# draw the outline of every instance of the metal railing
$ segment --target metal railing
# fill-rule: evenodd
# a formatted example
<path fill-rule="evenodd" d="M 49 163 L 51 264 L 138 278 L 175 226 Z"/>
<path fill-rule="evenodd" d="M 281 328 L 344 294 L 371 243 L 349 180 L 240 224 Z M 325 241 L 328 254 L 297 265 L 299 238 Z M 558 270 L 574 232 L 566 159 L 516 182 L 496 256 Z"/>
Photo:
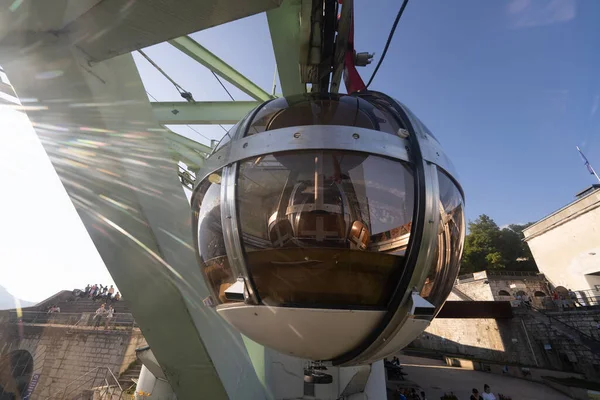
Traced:
<path fill-rule="evenodd" d="M 60 392 L 52 396 L 51 398 L 58 399 L 69 399 L 80 394 L 86 390 L 100 390 L 99 397 L 101 399 L 107 398 L 112 400 L 115 393 L 118 389 L 119 396 L 118 399 L 123 398 L 123 390 L 118 380 L 110 368 L 104 366 L 100 367 L 97 367 L 85 373 L 72 381 Z"/>
<path fill-rule="evenodd" d="M 61 325 L 70 326 L 74 328 L 79 327 L 99 327 L 111 329 L 131 329 L 138 326 L 135 321 L 131 313 L 114 313 L 112 318 L 108 321 L 104 316 L 96 317 L 94 312 L 74 313 L 52 313 L 33 311 L 9 311 L 8 321 L 14 323 L 53 325 Z"/>
<path fill-rule="evenodd" d="M 577 301 L 578 305 L 583 306 L 600 306 L 600 291 L 592 290 L 580 290 L 578 291 L 574 291 L 577 297 Z"/>
<path fill-rule="evenodd" d="M 517 271 L 495 270 L 485 270 L 477 272 L 474 273 L 464 274 L 457 277 L 457 282 L 461 283 L 465 283 L 473 281 L 478 280 L 486 279 L 490 277 L 496 277 L 500 276 L 511 277 L 521 277 L 538 278 L 543 279 L 545 278 L 544 274 L 532 271 Z"/>
<path fill-rule="evenodd" d="M 594 351 L 600 350 L 600 341 L 585 333 L 576 327 L 569 324 L 554 316 L 549 314 L 544 310 L 534 307 L 530 305 L 524 304 L 526 308 L 533 312 L 543 316 L 547 318 L 550 324 L 558 322 L 557 323 L 564 328 L 567 328 L 568 332 L 575 335 L 582 343 Z"/>
<path fill-rule="evenodd" d="M 519 276 L 532 277 L 543 276 L 543 274 L 537 273 L 539 272 L 529 271 L 514 271 L 494 270 L 486 270 L 487 276 Z"/>

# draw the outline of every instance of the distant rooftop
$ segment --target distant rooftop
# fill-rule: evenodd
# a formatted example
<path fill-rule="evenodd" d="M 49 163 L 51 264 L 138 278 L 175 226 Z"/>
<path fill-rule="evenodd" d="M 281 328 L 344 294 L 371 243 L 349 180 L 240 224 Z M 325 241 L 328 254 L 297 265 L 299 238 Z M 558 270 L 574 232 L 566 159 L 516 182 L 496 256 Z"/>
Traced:
<path fill-rule="evenodd" d="M 600 190 L 600 184 L 594 184 L 589 187 L 576 194 L 576 198 L 579 198 L 587 195 L 597 190 Z"/>
<path fill-rule="evenodd" d="M 576 194 L 576 198 L 574 201 L 545 217 L 523 230 L 525 242 L 576 218 L 600 206 L 600 184 L 595 184 Z"/>

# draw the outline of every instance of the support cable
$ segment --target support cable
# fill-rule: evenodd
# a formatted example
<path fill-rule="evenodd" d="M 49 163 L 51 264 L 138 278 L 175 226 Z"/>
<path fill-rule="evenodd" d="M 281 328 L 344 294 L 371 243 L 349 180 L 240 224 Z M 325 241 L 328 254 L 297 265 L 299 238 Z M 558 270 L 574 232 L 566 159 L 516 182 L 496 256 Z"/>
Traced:
<path fill-rule="evenodd" d="M 188 124 L 184 125 L 186 126 L 190 129 L 195 132 L 202 137 L 210 141 L 209 142 L 209 143 L 213 140 L 201 133 Z M 159 102 L 158 101 L 152 94 L 147 91 L 146 92 L 155 102 Z M 220 126 L 224 129 L 226 129 L 222 127 L 223 126 Z"/>
<path fill-rule="evenodd" d="M 193 97 L 191 92 L 187 91 L 180 85 L 175 81 L 162 69 L 142 50 L 136 50 L 155 68 L 166 78 L 171 82 L 178 91 L 182 98 L 189 102 L 194 103 L 195 101 Z"/>
<path fill-rule="evenodd" d="M 366 85 L 367 89 L 370 84 L 371 84 L 379 69 L 385 57 L 398 24 L 402 16 L 408 2 L 408 0 L 404 0 L 402 4 L 394 22 L 391 29 L 383 51 L 378 63 L 371 77 Z"/>

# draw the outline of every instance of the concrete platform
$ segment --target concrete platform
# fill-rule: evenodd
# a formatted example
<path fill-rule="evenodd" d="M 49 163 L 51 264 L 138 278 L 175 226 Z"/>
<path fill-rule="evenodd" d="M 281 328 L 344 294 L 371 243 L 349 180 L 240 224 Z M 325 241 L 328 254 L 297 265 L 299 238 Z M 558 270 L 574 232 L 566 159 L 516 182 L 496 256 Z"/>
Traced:
<path fill-rule="evenodd" d="M 563 394 L 542 384 L 511 377 L 492 374 L 478 371 L 466 370 L 461 368 L 448 366 L 441 361 L 416 357 L 400 355 L 400 360 L 403 367 L 403 371 L 407 373 L 406 379 L 419 385 L 425 392 L 428 400 L 437 400 L 446 392 L 452 392 L 460 399 L 468 399 L 473 388 L 483 391 L 484 383 L 489 385 L 497 398 L 498 393 L 509 396 L 514 400 L 522 399 L 535 400 L 564 400 L 570 398 Z"/>

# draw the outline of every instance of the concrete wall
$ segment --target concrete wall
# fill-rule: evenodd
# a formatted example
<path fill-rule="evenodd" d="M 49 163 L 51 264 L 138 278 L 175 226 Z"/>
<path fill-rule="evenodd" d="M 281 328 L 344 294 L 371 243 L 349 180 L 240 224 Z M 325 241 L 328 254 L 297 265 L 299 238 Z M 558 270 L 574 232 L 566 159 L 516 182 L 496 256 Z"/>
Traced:
<path fill-rule="evenodd" d="M 600 277 L 589 275 L 600 271 L 600 189 L 540 221 L 524 231 L 525 237 L 539 268 L 555 286 L 562 286 L 575 290 L 593 289 L 595 285 L 600 285 Z"/>
<path fill-rule="evenodd" d="M 524 332 L 514 320 L 476 319 L 435 319 L 427 330 L 414 341 L 412 342 L 411 347 L 433 350 L 441 354 L 459 354 L 470 358 L 504 362 L 511 362 L 529 365 L 536 365 Z"/>
<path fill-rule="evenodd" d="M 33 374 L 39 374 L 39 381 L 31 399 L 46 398 L 57 398 L 71 382 L 68 390 L 82 386 L 74 394 L 92 386 L 91 377 L 95 375 L 95 367 L 108 367 L 116 377 L 122 372 L 135 360 L 135 348 L 147 345 L 141 333 L 137 328 L 131 331 L 107 331 L 88 329 L 75 329 L 65 326 L 21 325 L 2 323 L 0 327 L 0 357 L 18 349 L 29 351 L 33 357 Z M 90 379 L 77 379 L 89 371 L 94 371 L 89 375 Z M 104 373 L 100 373 L 99 377 L 104 377 Z M 96 384 L 102 383 L 98 380 Z"/>

